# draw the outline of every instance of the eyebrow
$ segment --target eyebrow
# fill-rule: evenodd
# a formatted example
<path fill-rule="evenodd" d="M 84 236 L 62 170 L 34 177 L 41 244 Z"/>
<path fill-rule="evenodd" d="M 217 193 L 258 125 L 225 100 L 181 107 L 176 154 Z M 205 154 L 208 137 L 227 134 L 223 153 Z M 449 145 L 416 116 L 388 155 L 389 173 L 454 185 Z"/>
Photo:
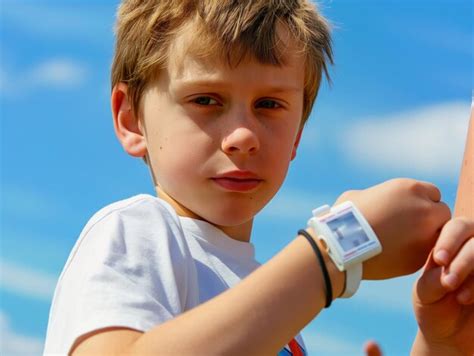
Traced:
<path fill-rule="evenodd" d="M 211 88 L 219 87 L 220 88 L 228 88 L 231 86 L 228 82 L 220 80 L 177 80 L 177 86 L 182 87 L 182 86 L 186 87 L 190 86 L 194 87 Z M 279 93 L 283 92 L 288 93 L 295 92 L 299 92 L 303 91 L 303 88 L 293 86 L 283 85 L 273 85 L 262 85 L 260 89 L 274 93 Z"/>

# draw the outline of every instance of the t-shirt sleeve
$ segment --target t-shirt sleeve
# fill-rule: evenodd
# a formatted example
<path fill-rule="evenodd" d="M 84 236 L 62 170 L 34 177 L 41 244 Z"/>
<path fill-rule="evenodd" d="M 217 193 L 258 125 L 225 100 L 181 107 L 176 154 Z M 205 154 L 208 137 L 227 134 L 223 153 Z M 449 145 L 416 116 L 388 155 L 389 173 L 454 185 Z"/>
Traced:
<path fill-rule="evenodd" d="M 196 282 L 194 264 L 180 226 L 165 207 L 134 206 L 130 208 L 111 212 L 94 223 L 86 226 L 66 265 L 57 286 L 52 306 L 45 353 L 59 351 L 66 354 L 79 336 L 97 329 L 113 326 L 122 326 L 145 331 L 176 316 L 191 307 Z M 138 202 L 134 204 L 152 204 L 153 202 Z"/>

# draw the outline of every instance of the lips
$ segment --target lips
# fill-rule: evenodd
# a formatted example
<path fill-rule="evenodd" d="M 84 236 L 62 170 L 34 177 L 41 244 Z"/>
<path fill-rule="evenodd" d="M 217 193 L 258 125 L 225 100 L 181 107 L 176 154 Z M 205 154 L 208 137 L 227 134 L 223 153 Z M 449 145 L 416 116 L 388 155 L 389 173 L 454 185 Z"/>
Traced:
<path fill-rule="evenodd" d="M 216 175 L 216 176 L 211 178 L 218 186 L 228 191 L 241 192 L 247 192 L 252 190 L 258 187 L 263 181 L 258 175 L 252 172 L 248 171 L 243 171 L 238 170 L 234 171 L 231 171 Z"/>

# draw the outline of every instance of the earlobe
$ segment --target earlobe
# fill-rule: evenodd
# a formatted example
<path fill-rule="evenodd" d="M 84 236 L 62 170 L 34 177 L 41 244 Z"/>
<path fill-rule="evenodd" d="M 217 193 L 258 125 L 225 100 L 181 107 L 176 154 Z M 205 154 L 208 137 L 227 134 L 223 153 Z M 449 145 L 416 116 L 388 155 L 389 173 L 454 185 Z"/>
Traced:
<path fill-rule="evenodd" d="M 117 137 L 127 153 L 135 157 L 144 157 L 147 151 L 146 144 L 146 138 L 142 132 L 138 118 L 136 118 L 132 109 L 127 94 L 128 86 L 124 83 L 118 83 L 113 89 L 111 96 L 111 105 L 113 117 L 114 129 Z"/>
<path fill-rule="evenodd" d="M 291 156 L 291 162 L 295 158 L 297 153 L 297 149 L 299 145 L 303 129 L 301 128 L 298 133 L 294 144 Z"/>

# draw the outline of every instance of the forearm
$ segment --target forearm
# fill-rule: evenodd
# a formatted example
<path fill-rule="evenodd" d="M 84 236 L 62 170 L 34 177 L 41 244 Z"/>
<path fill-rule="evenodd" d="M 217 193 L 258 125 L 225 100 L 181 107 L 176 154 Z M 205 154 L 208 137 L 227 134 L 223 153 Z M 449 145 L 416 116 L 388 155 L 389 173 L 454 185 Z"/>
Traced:
<path fill-rule="evenodd" d="M 458 350 L 448 345 L 441 343 L 436 344 L 431 342 L 427 341 L 422 333 L 418 330 L 415 340 L 412 346 L 411 356 L 465 356 Z"/>
<path fill-rule="evenodd" d="M 246 278 L 241 283 L 209 301 L 143 334 L 131 347 L 127 352 L 134 354 L 225 354 L 274 355 L 320 312 L 325 302 L 325 286 L 322 274 L 314 253 L 306 240 L 300 236 L 293 241 L 277 255 Z M 324 253 L 326 262 L 331 278 L 335 297 L 341 294 L 344 282 L 344 276 Z"/>

